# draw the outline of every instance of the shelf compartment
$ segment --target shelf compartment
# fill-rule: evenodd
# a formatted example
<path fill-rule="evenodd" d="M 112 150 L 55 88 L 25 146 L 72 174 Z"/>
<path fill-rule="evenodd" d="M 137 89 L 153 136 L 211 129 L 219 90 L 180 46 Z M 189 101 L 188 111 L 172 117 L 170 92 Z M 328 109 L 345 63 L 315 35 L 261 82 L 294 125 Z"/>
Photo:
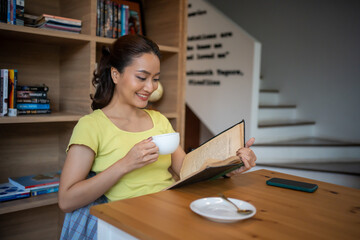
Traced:
<path fill-rule="evenodd" d="M 110 46 L 116 39 L 101 37 L 96 37 L 94 38 L 97 44 L 97 46 L 100 50 L 102 47 L 103 46 Z M 161 52 L 168 53 L 177 53 L 179 52 L 179 48 L 177 47 L 165 45 L 161 45 L 157 43 L 159 47 Z"/>
<path fill-rule="evenodd" d="M 9 124 L 30 123 L 34 123 L 55 122 L 74 122 L 79 120 L 82 115 L 68 113 L 59 112 L 55 113 L 39 115 L 22 115 L 15 117 L 10 117 L 6 116 L 4 117 L 0 117 L 0 124 Z"/>
<path fill-rule="evenodd" d="M 45 194 L 37 196 L 32 196 L 28 198 L 23 199 L 19 199 L 3 202 L 0 203 L 0 215 L 3 214 L 34 208 L 39 207 L 50 205 L 59 203 L 58 202 L 58 194 L 56 193 L 48 193 L 50 194 Z"/>
<path fill-rule="evenodd" d="M 48 44 L 59 45 L 68 45 L 81 42 L 88 42 L 92 39 L 90 36 L 82 34 L 78 34 L 60 31 L 51 30 L 47 29 L 42 29 L 23 26 L 13 25 L 8 24 L 4 23 L 0 23 L 0 34 L 1 40 L 19 40 L 27 42 L 32 42 Z"/>

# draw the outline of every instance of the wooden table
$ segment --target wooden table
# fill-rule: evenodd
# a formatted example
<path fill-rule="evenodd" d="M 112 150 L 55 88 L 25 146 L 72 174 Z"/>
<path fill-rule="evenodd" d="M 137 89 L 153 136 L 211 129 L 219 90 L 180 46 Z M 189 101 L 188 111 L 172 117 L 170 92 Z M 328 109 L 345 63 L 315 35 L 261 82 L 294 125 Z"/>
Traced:
<path fill-rule="evenodd" d="M 100 219 L 99 230 L 104 232 L 104 225 L 140 239 L 278 239 L 360 239 L 360 190 L 308 179 L 267 170 L 258 170 L 226 179 L 221 179 L 189 185 L 181 188 L 95 206 L 91 208 L 91 213 Z M 216 197 L 220 191 L 229 197 L 244 200 L 254 205 L 257 209 L 256 215 L 249 219 L 232 223 L 219 223 L 210 221 L 192 212 L 189 206 L 191 202 L 197 199 L 207 197 Z M 273 177 L 278 177 L 301 181 L 316 183 L 319 187 L 315 193 L 309 193 L 269 186 L 264 182 Z"/>

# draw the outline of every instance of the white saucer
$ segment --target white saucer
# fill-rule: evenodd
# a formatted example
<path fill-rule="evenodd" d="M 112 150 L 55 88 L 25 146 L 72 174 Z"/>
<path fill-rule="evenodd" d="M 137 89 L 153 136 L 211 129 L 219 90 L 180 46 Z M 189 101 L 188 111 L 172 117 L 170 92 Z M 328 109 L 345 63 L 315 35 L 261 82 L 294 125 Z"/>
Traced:
<path fill-rule="evenodd" d="M 244 209 L 248 209 L 253 211 L 253 213 L 246 215 L 238 213 L 235 206 L 219 197 L 211 197 L 207 198 L 204 198 L 193 201 L 190 205 L 191 210 L 196 213 L 213 221 L 225 223 L 234 222 L 245 219 L 250 218 L 256 214 L 256 208 L 251 204 L 247 202 L 233 198 L 229 198 L 229 200 L 236 204 L 239 208 Z"/>

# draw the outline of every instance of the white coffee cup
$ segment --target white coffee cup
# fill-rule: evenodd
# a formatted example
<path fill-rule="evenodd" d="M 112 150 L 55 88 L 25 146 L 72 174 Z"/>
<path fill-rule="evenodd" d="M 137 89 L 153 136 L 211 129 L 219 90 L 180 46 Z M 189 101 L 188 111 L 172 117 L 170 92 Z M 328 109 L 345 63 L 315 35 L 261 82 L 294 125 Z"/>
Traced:
<path fill-rule="evenodd" d="M 152 140 L 156 145 L 159 149 L 159 154 L 162 155 L 170 154 L 174 152 L 177 148 L 179 146 L 180 138 L 179 133 L 175 132 L 176 133 L 170 133 L 152 136 Z"/>

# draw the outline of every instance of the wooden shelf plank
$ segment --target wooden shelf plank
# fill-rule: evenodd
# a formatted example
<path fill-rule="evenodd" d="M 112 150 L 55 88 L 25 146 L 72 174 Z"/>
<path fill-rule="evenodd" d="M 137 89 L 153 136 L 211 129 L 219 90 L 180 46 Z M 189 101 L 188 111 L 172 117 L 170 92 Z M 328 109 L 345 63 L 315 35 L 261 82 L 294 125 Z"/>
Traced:
<path fill-rule="evenodd" d="M 111 45 L 115 40 L 116 39 L 101 37 L 94 37 L 95 40 L 98 44 L 103 45 Z M 168 46 L 164 45 L 159 45 L 159 47 L 162 52 L 173 53 L 177 53 L 179 52 L 179 48 L 177 47 Z"/>
<path fill-rule="evenodd" d="M 174 119 L 178 118 L 178 113 L 174 112 L 175 113 L 162 113 L 163 115 L 169 119 Z"/>
<path fill-rule="evenodd" d="M 37 196 L 32 196 L 28 198 L 12 200 L 11 201 L 3 202 L 0 203 L 0 214 L 4 214 L 19 211 L 33 208 L 38 207 L 50 205 L 59 203 L 58 202 L 58 194 L 56 193 L 48 193 L 50 194 L 45 194 Z"/>
<path fill-rule="evenodd" d="M 93 38 L 88 35 L 72 33 L 63 31 L 58 31 L 46 29 L 42 29 L 23 26 L 13 25 L 4 23 L 0 23 L 0 37 L 3 39 L 15 40 L 35 42 L 46 43 L 58 44 L 62 45 L 71 44 L 78 42 L 88 42 Z"/>
<path fill-rule="evenodd" d="M 160 50 L 163 52 L 173 53 L 177 53 L 179 52 L 179 48 L 170 46 L 160 45 L 159 46 Z"/>
<path fill-rule="evenodd" d="M 24 116 L 10 117 L 6 116 L 4 117 L 0 117 L 0 124 L 11 124 L 26 123 L 30 123 L 51 122 L 71 122 L 78 121 L 82 115 L 66 113 L 64 113 L 58 112 L 60 113 L 55 113 L 39 115 L 32 115 Z"/>

